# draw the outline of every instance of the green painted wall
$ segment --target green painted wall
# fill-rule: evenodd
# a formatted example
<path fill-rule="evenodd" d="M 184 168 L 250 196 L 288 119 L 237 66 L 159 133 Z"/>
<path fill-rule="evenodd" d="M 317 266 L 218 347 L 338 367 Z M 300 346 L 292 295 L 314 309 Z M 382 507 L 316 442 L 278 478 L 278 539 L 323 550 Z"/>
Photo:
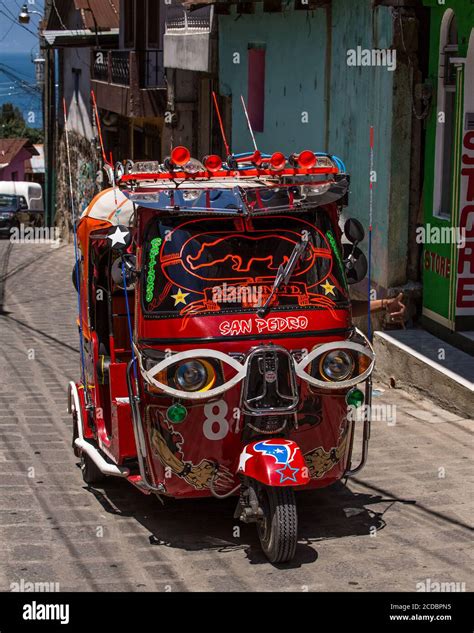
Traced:
<path fill-rule="evenodd" d="M 360 46 L 365 49 L 390 47 L 392 39 L 392 17 L 388 7 L 378 7 L 373 13 L 371 1 L 338 0 L 332 4 L 332 21 L 331 74 L 329 143 L 330 151 L 344 158 L 351 177 L 351 192 L 347 214 L 359 218 L 367 227 L 369 211 L 369 189 L 368 178 L 370 161 L 369 136 L 370 125 L 374 125 L 374 168 L 377 178 L 373 192 L 373 255 L 374 279 L 384 287 L 404 281 L 406 249 L 406 240 L 396 239 L 397 244 L 401 247 L 397 259 L 389 258 L 389 220 L 391 176 L 393 85 L 395 74 L 383 67 L 347 66 L 347 50 Z"/>
<path fill-rule="evenodd" d="M 431 8 L 430 37 L 429 80 L 433 88 L 433 104 L 426 125 L 426 141 L 423 200 L 424 218 L 425 224 L 429 224 L 433 227 L 455 226 L 457 213 L 452 213 L 453 222 L 448 222 L 433 215 L 435 166 L 436 131 L 438 111 L 437 97 L 440 33 L 443 16 L 448 9 L 452 9 L 456 14 L 458 33 L 458 57 L 466 57 L 471 30 L 474 26 L 474 5 L 464 0 L 452 0 L 441 6 L 437 0 L 424 0 L 424 4 Z M 450 302 L 450 280 L 434 272 L 423 267 L 423 306 L 445 318 L 450 318 L 449 306 Z M 455 284 L 456 275 L 455 270 L 456 249 L 449 244 L 430 244 L 425 250 L 436 253 L 445 258 L 451 258 L 452 279 L 451 284 L 451 293 Z M 457 106 L 462 108 L 458 95 Z M 455 159 L 459 163 L 461 151 Z"/>
<path fill-rule="evenodd" d="M 232 148 L 235 153 L 254 148 L 248 131 L 240 101 L 241 94 L 247 102 L 247 52 L 249 43 L 266 44 L 265 120 L 263 133 L 256 133 L 256 141 L 260 150 L 271 152 L 275 151 L 292 152 L 307 148 L 324 151 L 325 139 L 325 100 L 326 12 L 321 9 L 314 12 L 314 17 L 307 19 L 305 11 L 289 11 L 278 13 L 263 13 L 261 3 L 254 14 L 219 16 L 219 38 L 220 88 L 221 94 L 233 96 L 232 128 Z M 302 112 L 308 112 L 308 123 L 302 123 Z M 236 53 L 240 55 L 240 63 L 235 63 Z"/>
<path fill-rule="evenodd" d="M 343 159 L 351 176 L 350 205 L 345 215 L 359 218 L 367 227 L 369 208 L 369 129 L 372 124 L 375 129 L 375 153 L 374 168 L 377 174 L 374 190 L 373 278 L 376 283 L 385 288 L 405 281 L 408 213 L 409 156 L 411 115 L 411 96 L 404 94 L 406 78 L 403 69 L 392 72 L 383 67 L 352 67 L 347 65 L 347 50 L 358 48 L 389 48 L 393 39 L 393 20 L 391 11 L 387 6 L 373 9 L 371 0 L 336 0 L 329 12 L 322 8 L 312 12 L 294 11 L 291 7 L 281 13 L 262 13 L 262 2 L 257 6 L 255 14 L 233 14 L 219 17 L 219 55 L 220 91 L 233 97 L 233 151 L 243 151 L 252 147 L 240 103 L 240 95 L 247 96 L 247 49 L 249 43 L 266 44 L 265 128 L 263 133 L 256 134 L 257 144 L 262 151 L 299 151 L 306 148 L 334 153 Z M 301 122 L 303 112 L 308 112 L 308 123 Z M 234 53 L 240 53 L 240 64 L 234 63 Z M 397 101 L 392 100 L 397 81 Z"/>

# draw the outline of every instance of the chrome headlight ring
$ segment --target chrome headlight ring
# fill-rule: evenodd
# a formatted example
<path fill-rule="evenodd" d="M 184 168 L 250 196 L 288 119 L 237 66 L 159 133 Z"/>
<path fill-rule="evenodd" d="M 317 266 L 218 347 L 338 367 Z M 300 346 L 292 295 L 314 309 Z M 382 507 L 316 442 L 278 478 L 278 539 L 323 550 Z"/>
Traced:
<path fill-rule="evenodd" d="M 212 398 L 230 389 L 243 380 L 247 373 L 248 359 L 242 364 L 227 354 L 219 351 L 208 349 L 196 349 L 196 350 L 180 352 L 169 356 L 155 365 L 151 369 L 146 370 L 140 361 L 140 368 L 143 378 L 150 384 L 171 396 L 182 399 L 201 400 Z M 153 376 L 166 369 L 170 366 L 180 362 L 184 362 L 199 358 L 209 358 L 221 360 L 231 366 L 237 372 L 235 376 L 223 384 L 207 391 L 199 391 L 195 392 L 180 390 L 176 389 L 157 380 Z"/>
<path fill-rule="evenodd" d="M 355 385 L 364 381 L 371 373 L 373 369 L 375 361 L 375 355 L 371 346 L 365 346 L 359 343 L 355 343 L 351 341 L 334 341 L 336 342 L 326 343 L 318 346 L 302 359 L 299 363 L 295 363 L 295 370 L 298 377 L 304 380 L 313 386 L 325 389 L 344 389 Z M 349 350 L 347 349 L 356 351 L 367 356 L 371 361 L 369 367 L 362 373 L 350 379 L 332 382 L 318 379 L 310 375 L 305 369 L 313 360 L 328 352 L 335 350 Z"/>

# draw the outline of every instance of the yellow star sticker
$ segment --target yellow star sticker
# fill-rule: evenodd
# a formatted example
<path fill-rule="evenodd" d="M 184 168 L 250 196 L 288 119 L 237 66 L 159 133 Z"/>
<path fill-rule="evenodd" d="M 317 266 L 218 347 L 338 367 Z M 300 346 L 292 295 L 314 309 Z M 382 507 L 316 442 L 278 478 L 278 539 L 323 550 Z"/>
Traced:
<path fill-rule="evenodd" d="M 335 296 L 334 290 L 335 286 L 330 284 L 327 280 L 325 284 L 321 284 L 321 286 L 324 290 L 325 291 L 325 295 L 331 294 Z"/>
<path fill-rule="evenodd" d="M 190 294 L 188 293 L 183 293 L 179 288 L 177 294 L 171 295 L 171 297 L 176 300 L 175 301 L 174 305 L 176 306 L 181 303 L 186 304 L 185 298 Z"/>

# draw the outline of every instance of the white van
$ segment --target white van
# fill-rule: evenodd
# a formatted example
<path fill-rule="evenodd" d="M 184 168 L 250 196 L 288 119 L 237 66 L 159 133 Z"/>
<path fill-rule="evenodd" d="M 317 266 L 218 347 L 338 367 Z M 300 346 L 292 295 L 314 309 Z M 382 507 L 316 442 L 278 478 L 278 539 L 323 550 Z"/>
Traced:
<path fill-rule="evenodd" d="M 43 213 L 44 211 L 42 186 L 37 183 L 25 181 L 0 181 L 0 194 L 21 196 L 25 199 L 28 211 L 32 213 Z"/>

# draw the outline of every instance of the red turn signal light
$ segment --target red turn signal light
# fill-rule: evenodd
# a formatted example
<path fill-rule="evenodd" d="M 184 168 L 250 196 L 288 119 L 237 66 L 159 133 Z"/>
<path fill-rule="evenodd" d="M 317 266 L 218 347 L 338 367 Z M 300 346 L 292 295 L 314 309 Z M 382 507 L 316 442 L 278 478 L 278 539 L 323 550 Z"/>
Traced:
<path fill-rule="evenodd" d="M 286 158 L 284 154 L 280 152 L 276 152 L 271 156 L 270 161 L 270 168 L 274 170 L 280 170 L 284 168 L 286 164 Z"/>
<path fill-rule="evenodd" d="M 222 167 L 222 159 L 217 155 L 209 155 L 204 158 L 203 163 L 206 169 L 211 172 L 215 172 L 219 171 Z"/>
<path fill-rule="evenodd" d="M 187 164 L 191 158 L 190 151 L 186 148 L 182 146 L 177 146 L 172 150 L 170 159 L 172 164 L 181 167 Z"/>
<path fill-rule="evenodd" d="M 311 168 L 315 166 L 317 160 L 315 155 L 313 151 L 308 150 L 304 150 L 299 154 L 293 154 L 289 157 L 289 161 L 292 166 L 307 169 Z"/>

